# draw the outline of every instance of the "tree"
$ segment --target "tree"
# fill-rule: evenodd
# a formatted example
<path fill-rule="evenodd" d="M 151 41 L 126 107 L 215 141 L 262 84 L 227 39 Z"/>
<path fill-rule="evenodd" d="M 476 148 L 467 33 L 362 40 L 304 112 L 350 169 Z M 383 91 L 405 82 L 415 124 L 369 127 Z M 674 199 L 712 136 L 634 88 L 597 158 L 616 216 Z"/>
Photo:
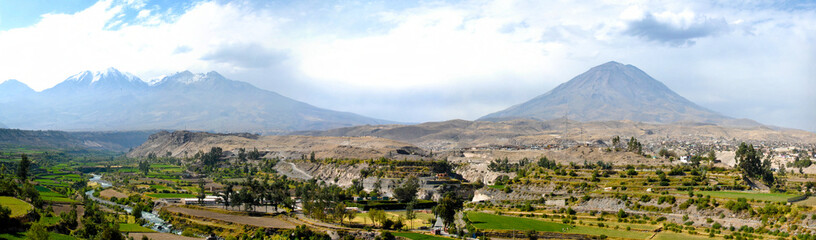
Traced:
<path fill-rule="evenodd" d="M 310 156 L 309 160 L 312 162 L 316 161 L 315 154 L 315 153 L 313 150 L 310 154 Z"/>
<path fill-rule="evenodd" d="M 139 170 L 142 171 L 145 176 L 147 176 L 149 172 L 150 168 L 150 163 L 147 161 L 140 161 L 138 165 Z"/>
<path fill-rule="evenodd" d="M 411 177 L 406 179 L 401 186 L 394 189 L 394 194 L 397 199 L 401 202 L 405 203 L 406 202 L 410 202 L 414 200 L 419 189 L 419 183 L 417 177 Z"/>
<path fill-rule="evenodd" d="M 406 219 L 408 220 L 409 224 L 409 228 L 412 228 L 412 220 L 415 219 L 416 219 L 416 214 L 414 211 L 414 201 L 410 202 L 406 205 Z"/>
<path fill-rule="evenodd" d="M 136 204 L 136 206 L 132 208 L 131 213 L 132 217 L 133 215 L 135 219 L 138 219 L 142 217 L 142 204 Z"/>
<path fill-rule="evenodd" d="M 384 210 L 376 209 L 372 209 L 368 211 L 368 215 L 369 219 L 371 219 L 373 225 L 377 226 L 376 225 L 377 222 L 382 223 L 387 219 Z"/>
<path fill-rule="evenodd" d="M 205 192 L 205 183 L 203 178 L 199 178 L 198 183 L 199 190 L 199 194 L 197 196 L 199 204 L 202 205 L 204 204 L 204 198 L 206 197 Z"/>
<path fill-rule="evenodd" d="M 451 223 L 453 223 L 455 219 L 456 212 L 460 211 L 463 207 L 463 202 L 456 197 L 451 191 L 445 195 L 433 209 L 434 216 L 441 218 L 446 229 Z"/>
<path fill-rule="evenodd" d="M 763 156 L 762 152 L 754 148 L 753 145 L 749 145 L 744 142 L 742 142 L 739 146 L 734 157 L 737 163 L 737 168 L 747 177 L 761 178 L 766 184 L 771 184 L 775 181 L 772 173 L 770 170 L 771 166 L 770 159 L 766 159 L 762 161 Z"/>
<path fill-rule="evenodd" d="M 239 148 L 238 151 L 238 157 L 241 162 L 242 160 L 242 162 L 247 160 L 247 154 L 245 149 L 243 148 Z"/>
<path fill-rule="evenodd" d="M 707 157 L 709 161 L 713 163 L 714 162 L 716 161 L 716 152 L 714 150 L 710 150 L 707 154 Z"/>
<path fill-rule="evenodd" d="M 627 151 L 632 152 L 639 153 L 637 154 L 642 154 L 642 144 L 638 142 L 638 141 L 635 137 L 631 137 L 628 143 L 627 144 Z"/>
<path fill-rule="evenodd" d="M 231 197 L 233 196 L 234 192 L 234 184 L 229 182 L 225 188 L 224 192 L 220 193 L 219 195 L 221 198 L 224 205 L 225 209 L 231 206 Z"/>
<path fill-rule="evenodd" d="M 34 222 L 36 223 L 32 224 L 28 231 L 26 235 L 28 239 L 35 240 L 48 240 L 50 235 L 48 230 L 39 222 Z"/>
<path fill-rule="evenodd" d="M 27 156 L 26 154 L 22 154 L 20 162 L 18 168 L 17 175 L 21 182 L 25 182 L 27 180 L 29 168 L 30 166 L 30 161 Z"/>

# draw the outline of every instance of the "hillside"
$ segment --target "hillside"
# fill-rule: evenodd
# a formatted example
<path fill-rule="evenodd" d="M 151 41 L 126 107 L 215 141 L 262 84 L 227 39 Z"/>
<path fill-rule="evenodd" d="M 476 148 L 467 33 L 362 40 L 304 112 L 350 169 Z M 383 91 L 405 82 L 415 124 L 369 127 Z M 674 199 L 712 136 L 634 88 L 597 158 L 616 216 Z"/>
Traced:
<path fill-rule="evenodd" d="M 564 118 L 581 121 L 604 121 L 627 120 L 652 123 L 670 123 L 683 122 L 710 123 L 728 126 L 754 127 L 761 125 L 753 121 L 744 119 L 734 119 L 709 110 L 694 103 L 679 95 L 635 66 L 613 62 L 609 62 L 592 68 L 585 72 L 547 92 L 528 101 L 494 113 L 489 114 L 479 119 L 491 121 L 519 118 L 527 118 L 545 120 Z"/>
<path fill-rule="evenodd" d="M 54 148 L 72 148 L 93 149 L 125 152 L 134 147 L 138 146 L 147 139 L 150 134 L 155 133 L 152 131 L 110 132 L 75 132 L 53 131 L 38 131 L 11 129 L 0 129 L 0 145 L 13 146 L 47 147 Z"/>
<path fill-rule="evenodd" d="M 127 130 L 180 129 L 221 132 L 250 132 L 275 134 L 298 130 L 315 130 L 369 124 L 386 124 L 392 122 L 370 118 L 351 113 L 334 111 L 320 108 L 286 97 L 274 92 L 257 88 L 248 83 L 230 80 L 215 72 L 197 74 L 186 71 L 161 78 L 148 84 L 137 77 L 111 68 L 103 72 L 82 72 L 70 77 L 52 88 L 39 92 L 27 91 L 28 87 L 16 81 L 7 81 L 0 86 L 0 96 L 12 93 L 19 95 L 14 97 L 0 97 L 0 121 L 13 128 L 95 131 Z"/>
<path fill-rule="evenodd" d="M 734 141 L 781 142 L 811 144 L 816 143 L 816 134 L 806 131 L 786 129 L 773 129 L 765 127 L 749 127 L 741 128 L 720 126 L 712 124 L 693 124 L 685 123 L 663 124 L 653 124 L 628 121 L 609 121 L 587 122 L 568 121 L 561 119 L 542 121 L 527 119 L 517 119 L 496 122 L 456 120 L 424 123 L 415 125 L 389 125 L 349 127 L 324 131 L 299 132 L 294 134 L 317 136 L 345 136 L 354 137 L 371 136 L 391 139 L 411 143 L 426 149 L 443 150 L 458 148 L 494 145 L 543 145 L 567 142 L 583 142 L 608 141 L 614 136 L 634 136 L 643 141 L 662 141 L 667 140 L 686 141 Z"/>
<path fill-rule="evenodd" d="M 284 159 L 299 159 L 314 152 L 317 158 L 331 158 L 342 159 L 346 158 L 369 159 L 384 157 L 389 157 L 397 159 L 410 158 L 420 158 L 426 155 L 425 151 L 407 143 L 382 138 L 370 137 L 322 137 L 300 136 L 263 136 L 251 134 L 218 134 L 202 132 L 176 131 L 171 132 L 163 131 L 150 136 L 147 141 L 127 154 L 128 157 L 144 157 L 151 153 L 163 155 L 169 151 L 173 157 L 191 157 L 199 151 L 207 152 L 213 147 L 220 147 L 225 151 L 237 152 L 237 148 L 244 148 L 249 151 L 256 148 L 268 158 L 278 157 Z"/>

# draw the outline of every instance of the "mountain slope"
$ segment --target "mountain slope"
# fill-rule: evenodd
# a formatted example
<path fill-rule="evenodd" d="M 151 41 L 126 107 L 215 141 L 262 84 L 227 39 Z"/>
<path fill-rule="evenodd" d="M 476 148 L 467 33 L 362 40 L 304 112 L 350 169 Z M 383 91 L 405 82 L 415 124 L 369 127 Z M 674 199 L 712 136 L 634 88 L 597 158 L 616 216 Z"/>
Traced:
<path fill-rule="evenodd" d="M 147 137 L 156 132 L 154 131 L 109 132 L 75 132 L 53 131 L 39 131 L 8 129 L 0 129 L 0 145 L 17 147 L 21 146 L 26 147 L 72 148 L 106 150 L 123 152 L 138 146 L 149 138 Z"/>
<path fill-rule="evenodd" d="M 4 82 L 0 84 L 0 103 L 8 102 L 27 99 L 34 95 L 36 92 L 32 89 L 23 83 L 16 80 L 11 79 Z"/>
<path fill-rule="evenodd" d="M 762 126 L 758 127 L 728 127 L 711 124 L 689 123 L 654 124 L 629 121 L 607 121 L 579 122 L 562 118 L 544 121 L 525 119 L 517 119 L 493 122 L 489 121 L 475 121 L 453 120 L 441 122 L 431 122 L 414 125 L 399 125 L 359 126 L 319 131 L 297 132 L 291 134 L 314 136 L 357 137 L 379 137 L 410 143 L 422 148 L 436 152 L 445 150 L 492 146 L 546 146 L 552 144 L 560 145 L 603 141 L 608 142 L 613 136 L 633 136 L 642 142 L 660 144 L 668 139 L 693 142 L 716 142 L 737 144 L 741 141 L 753 143 L 781 142 L 790 143 L 816 144 L 816 133 L 792 129 L 774 129 Z"/>
<path fill-rule="evenodd" d="M 226 132 L 243 132 L 280 133 L 298 130 L 326 129 L 368 124 L 384 124 L 392 122 L 369 118 L 351 113 L 327 110 L 288 98 L 277 93 L 257 88 L 247 83 L 227 79 L 216 72 L 197 74 L 187 71 L 174 74 L 149 84 L 132 75 L 111 68 L 103 72 L 82 72 L 70 77 L 54 87 L 32 95 L 27 101 L 14 101 L 0 102 L 0 120 L 12 127 L 25 129 L 106 130 L 181 129 Z"/>
<path fill-rule="evenodd" d="M 755 126 L 760 124 L 749 120 L 740 120 L 727 117 L 702 107 L 684 98 L 673 91 L 641 70 L 631 65 L 625 65 L 615 62 L 609 62 L 592 68 L 546 93 L 521 104 L 513 106 L 504 110 L 486 115 L 478 120 L 494 120 L 518 118 L 528 118 L 546 120 L 566 117 L 573 120 L 588 121 L 630 120 L 634 121 L 656 123 L 691 122 L 710 123 L 734 126 Z"/>

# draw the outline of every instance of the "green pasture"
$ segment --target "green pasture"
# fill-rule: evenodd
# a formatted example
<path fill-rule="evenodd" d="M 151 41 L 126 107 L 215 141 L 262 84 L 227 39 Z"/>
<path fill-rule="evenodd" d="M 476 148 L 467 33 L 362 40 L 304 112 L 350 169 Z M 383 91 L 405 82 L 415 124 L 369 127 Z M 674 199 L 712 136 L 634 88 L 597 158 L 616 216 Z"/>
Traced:
<path fill-rule="evenodd" d="M 197 197 L 193 194 L 179 193 L 150 193 L 152 194 L 147 194 L 147 196 L 155 198 L 192 198 Z"/>
<path fill-rule="evenodd" d="M 598 227 L 578 226 L 573 226 L 565 224 L 534 219 L 529 218 L 506 216 L 502 216 L 493 214 L 477 212 L 468 212 L 467 216 L 475 227 L 481 229 L 507 230 L 524 231 L 531 230 L 545 232 L 555 232 L 581 234 L 594 235 L 596 236 L 605 235 L 609 237 L 639 239 L 645 239 L 651 236 L 651 233 L 645 232 L 618 230 Z"/>
<path fill-rule="evenodd" d="M 10 217 L 16 217 L 24 215 L 30 211 L 34 207 L 32 205 L 26 202 L 16 198 L 5 196 L 0 196 L 0 205 L 7 207 L 11 209 L 11 213 Z"/>
<path fill-rule="evenodd" d="M 132 223 L 122 223 L 120 224 L 119 225 L 119 230 L 122 232 L 156 232 L 151 229 L 142 226 L 138 224 Z"/>

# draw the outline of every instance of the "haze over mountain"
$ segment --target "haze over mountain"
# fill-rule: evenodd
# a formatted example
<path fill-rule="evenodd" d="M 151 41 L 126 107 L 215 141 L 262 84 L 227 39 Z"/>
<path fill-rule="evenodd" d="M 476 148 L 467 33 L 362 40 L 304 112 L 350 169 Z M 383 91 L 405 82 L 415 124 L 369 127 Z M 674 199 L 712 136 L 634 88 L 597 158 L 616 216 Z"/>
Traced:
<path fill-rule="evenodd" d="M 367 124 L 383 124 L 391 122 L 366 117 L 351 113 L 328 110 L 297 101 L 273 92 L 257 88 L 247 83 L 227 79 L 216 72 L 197 74 L 185 71 L 161 78 L 148 83 L 133 75 L 111 68 L 101 72 L 85 71 L 72 76 L 53 87 L 40 92 L 35 92 L 22 83 L 12 80 L 7 81 L 0 86 L 0 121 L 13 128 L 29 129 L 80 130 L 126 130 L 179 129 L 230 132 L 280 133 L 296 130 L 325 129 Z"/>
<path fill-rule="evenodd" d="M 727 126 L 756 126 L 761 125 L 751 120 L 731 118 L 712 111 L 698 105 L 679 95 L 635 66 L 627 65 L 612 61 L 592 68 L 546 93 L 528 101 L 482 117 L 478 120 L 493 121 L 520 118 L 528 118 L 542 120 L 547 120 L 566 117 L 571 120 L 589 121 L 627 120 L 652 123 L 693 122 L 702 123 L 710 123 Z"/>

